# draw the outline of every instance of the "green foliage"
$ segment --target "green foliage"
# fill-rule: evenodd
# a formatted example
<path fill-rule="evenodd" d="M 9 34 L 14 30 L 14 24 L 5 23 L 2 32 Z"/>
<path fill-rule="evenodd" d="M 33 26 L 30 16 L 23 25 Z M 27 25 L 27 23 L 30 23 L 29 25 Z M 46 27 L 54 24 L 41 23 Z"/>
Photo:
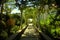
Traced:
<path fill-rule="evenodd" d="M 52 9 L 49 9 L 49 12 L 47 12 L 47 14 L 46 13 L 40 15 L 40 25 L 41 25 L 41 28 L 43 28 L 43 25 L 46 29 L 45 30 L 47 34 L 51 34 L 51 36 L 53 36 L 54 38 L 56 38 L 60 36 L 60 32 L 59 31 L 60 31 L 60 21 L 57 21 L 56 19 L 58 19 L 58 20 L 60 19 L 60 16 L 59 16 L 55 19 L 55 17 L 57 12 L 57 9 L 53 7 L 52 7 Z M 54 18 L 56 21 L 54 21 L 55 23 L 53 23 Z M 41 29 L 44 30 L 44 29 Z M 48 14 L 49 13 L 49 14 Z M 52 23 L 51 23 L 52 22 Z"/>
<path fill-rule="evenodd" d="M 29 18 L 33 18 L 37 16 L 37 10 L 38 12 L 37 8 L 31 7 L 30 8 L 26 8 L 24 13 L 26 14 L 24 15 L 26 19 L 28 17 Z"/>
<path fill-rule="evenodd" d="M 16 34 L 19 29 L 20 29 L 18 25 L 17 27 L 16 24 L 11 30 L 12 33 Z"/>
<path fill-rule="evenodd" d="M 48 33 L 51 34 L 51 36 L 55 37 L 56 36 L 56 37 L 59 37 L 60 36 L 60 21 L 56 21 L 57 19 L 60 20 L 60 14 L 57 13 L 57 6 L 54 4 L 55 3 L 55 0 L 39 0 L 39 2 L 37 2 L 34 4 L 36 7 L 26 7 L 27 6 L 22 4 L 22 7 L 20 6 L 20 4 L 17 4 L 15 5 L 15 0 L 0 0 L 0 5 L 3 5 L 3 9 L 2 6 L 1 6 L 1 8 L 3 11 L 1 12 L 1 10 L 0 11 L 1 13 L 3 13 L 4 15 L 0 15 L 5 17 L 2 17 L 2 20 L 0 20 L 0 30 L 1 32 L 0 32 L 0 36 L 4 37 L 4 38 L 8 38 L 8 36 L 9 35 L 7 31 L 9 30 L 11 33 L 16 34 L 18 30 L 20 30 L 20 27 L 22 27 L 23 28 L 25 25 L 24 24 L 27 21 L 27 19 L 32 18 L 33 19 L 33 23 L 37 23 L 33 25 L 39 24 L 36 21 L 40 20 L 40 22 L 39 23 L 40 23 L 41 28 L 44 28 L 42 30 L 45 30 L 45 32 L 48 34 Z M 21 10 L 21 13 L 19 13 L 18 14 L 16 13 L 16 14 L 11 14 L 11 12 L 13 9 L 17 9 L 17 8 Z M 47 10 L 45 10 L 45 5 L 47 5 L 48 6 L 48 9 Z M 7 22 L 8 20 L 11 19 L 11 21 L 10 22 Z M 58 14 L 58 17 L 55 17 Z M 16 5 L 18 5 L 19 6 L 19 8 Z M 22 17 L 21 17 L 21 13 L 22 13 Z M 22 26 L 21 26 L 21 22 L 22 22 Z M 22 18 L 22 21 L 21 21 L 21 18 Z M 12 20 L 13 18 L 14 20 Z M 53 23 L 53 21 L 55 22 Z M 7 24 L 9 24 L 8 26 Z M 53 3 L 53 6 L 52 3 Z M 14 21 L 14 24 L 13 21 Z M 10 25 L 10 24 L 12 24 Z M 49 4 L 49 5 L 48 4 Z M 40 7 L 39 6 L 40 6 Z M 39 7 L 39 8 L 38 7 Z M 59 8 L 58 8 L 59 9 Z M 5 16 L 4 16 L 5 15 Z M 56 19 L 55 19 L 56 18 Z M 55 20 L 54 19 L 55 19 Z M 52 22 L 52 23 L 51 22 Z M 45 29 L 44 29 L 45 28 Z"/>
<path fill-rule="evenodd" d="M 8 37 L 8 33 L 6 31 L 2 31 L 0 35 L 1 36 L 5 38 L 7 38 Z"/>
<path fill-rule="evenodd" d="M 50 15 L 47 15 L 49 16 L 45 18 L 47 19 L 41 18 L 40 20 L 40 24 L 45 25 L 49 25 L 51 20 L 50 19 Z M 44 16 L 44 15 L 43 14 L 43 16 Z"/>

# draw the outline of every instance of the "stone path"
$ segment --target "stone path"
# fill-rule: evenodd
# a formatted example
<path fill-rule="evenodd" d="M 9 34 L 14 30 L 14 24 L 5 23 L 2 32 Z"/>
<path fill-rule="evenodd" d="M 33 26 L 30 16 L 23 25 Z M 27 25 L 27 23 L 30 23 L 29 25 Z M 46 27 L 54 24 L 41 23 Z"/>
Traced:
<path fill-rule="evenodd" d="M 20 39 L 19 36 L 20 38 L 19 34 L 21 33 L 16 34 L 11 36 L 8 40 L 14 40 L 12 39 L 17 40 L 16 38 L 19 38 L 19 40 L 53 40 L 48 36 L 46 35 L 42 32 L 38 30 L 35 29 L 37 28 L 32 25 L 29 25 L 22 35 Z M 39 32 L 39 33 L 38 34 L 38 32 Z M 17 37 L 17 35 L 18 35 L 18 36 Z"/>
<path fill-rule="evenodd" d="M 20 40 L 39 40 L 39 34 L 34 27 L 35 26 L 29 25 L 31 26 L 28 26 L 21 38 Z"/>

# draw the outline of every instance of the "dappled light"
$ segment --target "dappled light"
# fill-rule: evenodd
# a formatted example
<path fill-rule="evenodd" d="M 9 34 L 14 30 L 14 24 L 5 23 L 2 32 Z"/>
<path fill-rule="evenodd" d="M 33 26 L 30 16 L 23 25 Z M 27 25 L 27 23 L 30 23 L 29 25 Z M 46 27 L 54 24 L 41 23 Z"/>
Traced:
<path fill-rule="evenodd" d="M 0 40 L 60 40 L 60 0 L 0 0 Z"/>

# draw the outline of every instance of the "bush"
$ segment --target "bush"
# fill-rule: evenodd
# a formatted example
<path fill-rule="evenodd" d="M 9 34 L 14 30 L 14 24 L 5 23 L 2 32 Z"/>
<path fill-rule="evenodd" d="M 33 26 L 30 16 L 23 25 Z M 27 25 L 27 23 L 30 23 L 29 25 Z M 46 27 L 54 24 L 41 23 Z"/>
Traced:
<path fill-rule="evenodd" d="M 16 24 L 11 30 L 11 32 L 15 34 L 15 32 L 16 34 L 19 29 L 20 29 L 18 25 L 17 27 Z"/>

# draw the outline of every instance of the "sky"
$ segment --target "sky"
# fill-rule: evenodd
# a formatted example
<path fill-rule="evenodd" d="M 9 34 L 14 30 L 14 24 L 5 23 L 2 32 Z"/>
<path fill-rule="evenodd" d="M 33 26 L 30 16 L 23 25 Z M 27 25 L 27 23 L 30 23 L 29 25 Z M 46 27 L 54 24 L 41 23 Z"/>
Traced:
<path fill-rule="evenodd" d="M 11 12 L 11 14 L 20 13 L 21 13 L 21 12 L 17 6 L 16 8 L 14 8 Z M 35 5 L 30 2 L 28 2 L 26 6 L 32 6 Z"/>
<path fill-rule="evenodd" d="M 20 13 L 21 13 L 21 11 L 17 9 L 19 8 L 17 7 L 11 11 L 11 14 Z"/>

